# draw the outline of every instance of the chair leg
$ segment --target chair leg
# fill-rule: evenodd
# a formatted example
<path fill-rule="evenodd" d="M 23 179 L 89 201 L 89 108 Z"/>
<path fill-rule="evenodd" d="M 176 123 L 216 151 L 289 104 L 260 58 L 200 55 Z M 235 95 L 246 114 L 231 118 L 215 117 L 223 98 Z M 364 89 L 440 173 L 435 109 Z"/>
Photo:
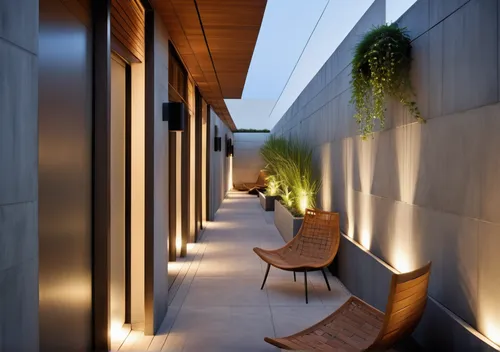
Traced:
<path fill-rule="evenodd" d="M 270 267 L 271 266 L 269 263 L 265 274 L 264 280 L 261 287 L 261 291 L 263 289 L 267 279 L 269 273 Z"/>
<path fill-rule="evenodd" d="M 294 270 L 293 274 L 294 278 L 294 282 L 296 282 L 296 273 Z"/>
<path fill-rule="evenodd" d="M 308 305 L 308 293 L 307 276 L 307 270 L 305 270 L 304 273 L 305 290 L 306 305 L 307 303 Z"/>
<path fill-rule="evenodd" d="M 331 290 L 328 279 L 327 280 L 327 276 L 324 270 L 324 268 L 321 269 L 323 270 L 321 270 L 325 280 L 327 286 L 329 291 L 331 291 Z"/>

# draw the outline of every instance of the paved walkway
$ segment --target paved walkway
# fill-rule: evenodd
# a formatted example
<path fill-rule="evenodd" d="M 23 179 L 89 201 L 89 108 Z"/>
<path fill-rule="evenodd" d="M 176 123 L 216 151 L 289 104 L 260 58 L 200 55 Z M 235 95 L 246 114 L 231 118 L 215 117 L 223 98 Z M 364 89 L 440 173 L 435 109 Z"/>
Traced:
<path fill-rule="evenodd" d="M 190 249 L 191 260 L 185 261 L 171 290 L 170 305 L 164 322 L 156 337 L 146 337 L 140 332 L 132 331 L 119 351 L 170 351 L 174 352 L 277 351 L 274 347 L 262 341 L 265 336 L 286 336 L 307 327 L 325 317 L 347 300 L 349 293 L 336 278 L 328 275 L 332 291 L 328 292 L 321 272 L 309 273 L 309 304 L 305 305 L 303 274 L 297 274 L 297 282 L 293 282 L 293 274 L 272 268 L 264 290 L 260 290 L 266 266 L 252 251 L 252 247 L 276 248 L 284 243 L 272 220 L 272 213 L 266 213 L 261 209 L 258 198 L 241 193 L 229 193 L 214 221 L 209 224 L 203 235 L 201 242 Z"/>

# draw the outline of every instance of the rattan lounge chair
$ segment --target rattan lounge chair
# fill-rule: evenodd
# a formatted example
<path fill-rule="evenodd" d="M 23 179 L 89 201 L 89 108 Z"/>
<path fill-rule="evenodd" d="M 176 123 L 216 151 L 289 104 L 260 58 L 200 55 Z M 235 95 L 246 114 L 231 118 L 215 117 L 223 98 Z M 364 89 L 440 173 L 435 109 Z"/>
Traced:
<path fill-rule="evenodd" d="M 326 351 L 380 351 L 389 348 L 401 339 L 410 335 L 418 324 L 424 311 L 427 299 L 427 291 L 431 265 L 429 262 L 425 267 L 409 273 L 393 275 L 385 314 L 356 297 L 352 297 L 335 312 L 322 321 L 311 327 L 296 334 L 282 338 L 265 338 L 266 342 L 285 350 Z"/>
<path fill-rule="evenodd" d="M 283 247 L 275 250 L 266 250 L 259 248 L 253 248 L 254 252 L 263 260 L 268 264 L 265 276 L 261 288 L 263 289 L 268 276 L 271 265 L 277 268 L 288 271 L 293 271 L 294 275 L 294 280 L 296 280 L 295 272 L 304 272 L 305 292 L 306 303 L 308 304 L 307 273 L 313 271 L 322 271 L 328 290 L 331 290 L 324 269 L 330 265 L 336 256 L 339 246 L 340 239 L 339 220 L 339 214 L 317 210 L 307 209 L 305 213 L 303 224 L 295 237 Z"/>
<path fill-rule="evenodd" d="M 248 191 L 249 193 L 254 192 L 257 190 L 261 190 L 265 189 L 266 185 L 267 174 L 265 170 L 260 170 L 259 175 L 256 182 L 255 183 L 251 183 L 235 184 L 233 188 L 239 191 Z"/>

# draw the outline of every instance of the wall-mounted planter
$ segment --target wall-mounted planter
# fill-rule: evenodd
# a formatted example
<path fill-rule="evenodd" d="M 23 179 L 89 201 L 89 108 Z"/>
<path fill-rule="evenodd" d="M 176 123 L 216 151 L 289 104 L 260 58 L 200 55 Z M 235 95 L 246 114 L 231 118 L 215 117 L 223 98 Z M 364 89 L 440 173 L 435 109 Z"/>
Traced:
<path fill-rule="evenodd" d="M 275 225 L 279 231 L 285 242 L 289 242 L 298 232 L 301 226 L 303 221 L 303 217 L 295 217 L 277 200 L 275 200 L 275 206 L 274 219 Z"/>
<path fill-rule="evenodd" d="M 268 196 L 263 193 L 259 191 L 259 197 L 260 203 L 262 207 L 265 211 L 274 211 L 275 209 L 275 200 L 279 200 L 279 196 Z"/>

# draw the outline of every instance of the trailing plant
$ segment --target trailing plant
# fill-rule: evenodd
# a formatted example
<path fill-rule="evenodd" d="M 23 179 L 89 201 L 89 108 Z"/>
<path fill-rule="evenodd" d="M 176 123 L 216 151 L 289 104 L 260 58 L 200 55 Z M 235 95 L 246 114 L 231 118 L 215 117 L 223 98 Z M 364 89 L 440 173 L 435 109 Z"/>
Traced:
<path fill-rule="evenodd" d="M 411 57 L 411 40 L 405 28 L 400 28 L 395 24 L 386 24 L 372 28 L 356 46 L 352 66 L 352 96 L 351 103 L 355 104 L 356 112 L 354 116 L 359 126 L 360 133 L 364 139 L 372 135 L 376 120 L 380 120 L 380 127 L 384 128 L 385 118 L 385 98 L 390 96 L 399 100 L 419 122 L 425 122 L 416 104 L 413 100 L 413 92 L 410 79 Z"/>

